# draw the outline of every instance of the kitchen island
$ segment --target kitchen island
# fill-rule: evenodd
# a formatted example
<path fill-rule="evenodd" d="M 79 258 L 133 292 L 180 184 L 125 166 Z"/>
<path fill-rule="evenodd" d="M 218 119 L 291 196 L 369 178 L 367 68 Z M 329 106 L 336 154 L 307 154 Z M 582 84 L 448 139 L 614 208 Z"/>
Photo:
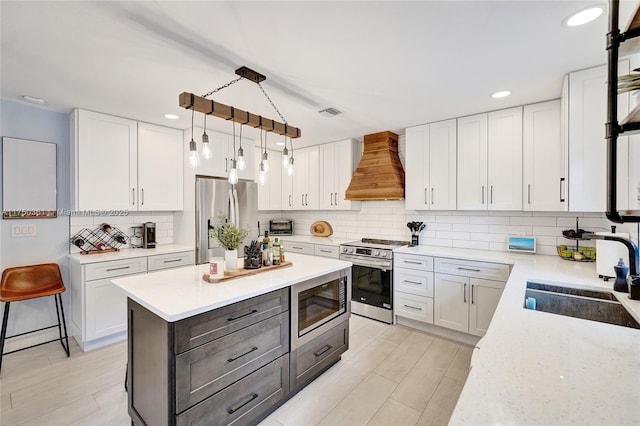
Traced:
<path fill-rule="evenodd" d="M 629 300 L 626 293 L 613 292 L 613 281 L 605 282 L 597 277 L 595 264 L 567 261 L 555 256 L 514 254 L 510 253 L 421 246 L 397 249 L 396 252 L 418 254 L 469 260 L 512 264 L 512 270 L 486 335 L 479 341 L 472 357 L 470 372 L 450 421 L 451 425 L 531 424 L 536 425 L 640 425 L 640 330 L 560 315 L 524 309 L 524 301 L 527 282 L 549 283 L 567 287 L 612 292 L 634 318 L 640 323 L 640 301 Z"/>
<path fill-rule="evenodd" d="M 116 279 L 111 282 L 128 296 L 128 371 L 129 413 L 134 424 L 255 424 L 340 359 L 340 355 L 348 348 L 349 297 L 351 281 L 351 263 L 342 261 L 291 254 L 287 258 L 293 265 L 215 284 L 204 281 L 202 277 L 208 270 L 208 265 L 191 266 L 139 276 Z M 322 299 L 325 306 L 312 306 L 311 312 L 330 306 L 336 312 L 317 322 L 317 326 L 308 327 L 309 316 L 302 317 L 307 303 L 301 295 L 309 293 L 309 289 L 315 299 Z M 305 331 L 299 331 L 304 322 Z"/>

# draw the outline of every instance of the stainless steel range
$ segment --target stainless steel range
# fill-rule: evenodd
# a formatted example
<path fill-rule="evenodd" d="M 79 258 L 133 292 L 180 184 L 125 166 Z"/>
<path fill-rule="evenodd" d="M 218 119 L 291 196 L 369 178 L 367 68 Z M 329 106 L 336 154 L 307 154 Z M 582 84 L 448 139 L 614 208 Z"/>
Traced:
<path fill-rule="evenodd" d="M 364 238 L 360 241 L 341 244 L 340 249 L 340 259 L 352 262 L 352 300 L 351 309 L 352 313 L 364 316 L 388 323 L 392 323 L 393 317 L 392 309 L 393 283 L 393 249 L 410 243 L 403 241 L 368 239 Z"/>

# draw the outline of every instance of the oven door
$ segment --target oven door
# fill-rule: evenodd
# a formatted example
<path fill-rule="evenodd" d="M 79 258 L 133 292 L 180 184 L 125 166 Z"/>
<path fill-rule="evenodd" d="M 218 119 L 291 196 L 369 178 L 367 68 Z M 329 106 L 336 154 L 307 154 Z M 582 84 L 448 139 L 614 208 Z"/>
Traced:
<path fill-rule="evenodd" d="M 392 268 L 388 263 L 348 259 L 353 262 L 352 271 L 352 300 L 358 302 L 377 307 L 390 310 L 392 309 Z"/>
<path fill-rule="evenodd" d="M 291 302 L 292 350 L 310 341 L 344 321 L 348 320 L 351 312 L 350 308 L 351 288 L 351 274 L 349 268 L 300 283 L 291 287 Z"/>

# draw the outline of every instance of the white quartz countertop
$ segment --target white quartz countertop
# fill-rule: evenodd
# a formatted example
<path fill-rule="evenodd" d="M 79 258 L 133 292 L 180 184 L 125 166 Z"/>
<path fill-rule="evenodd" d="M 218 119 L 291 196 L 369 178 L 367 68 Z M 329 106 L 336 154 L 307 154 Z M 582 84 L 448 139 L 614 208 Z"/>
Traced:
<path fill-rule="evenodd" d="M 397 252 L 512 264 L 512 271 L 487 333 L 478 344 L 479 349 L 474 351 L 471 370 L 450 421 L 451 425 L 486 425 L 507 424 L 556 425 L 640 425 L 640 330 L 535 311 L 523 309 L 526 281 L 544 281 L 572 287 L 611 291 L 639 322 L 640 320 L 640 301 L 628 300 L 627 293 L 612 292 L 613 280 L 606 282 L 597 278 L 595 263 L 571 262 L 552 256 L 518 254 L 421 246 L 400 248 Z"/>
<path fill-rule="evenodd" d="M 351 263 L 334 259 L 287 253 L 287 260 L 292 262 L 292 266 L 213 284 L 203 280 L 202 276 L 208 272 L 209 264 L 183 267 L 141 275 L 115 279 L 110 282 L 118 287 L 130 298 L 153 312 L 168 322 L 173 322 L 279 289 L 332 272 L 350 267 Z"/>
<path fill-rule="evenodd" d="M 186 251 L 195 251 L 194 247 L 184 245 L 170 244 L 166 244 L 164 245 L 159 245 L 155 248 L 151 249 L 138 248 L 130 249 L 125 249 L 115 252 L 109 252 L 83 255 L 79 253 L 72 253 L 68 255 L 68 258 L 73 261 L 81 264 L 85 264 L 141 257 L 164 254 L 168 254 Z"/>
<path fill-rule="evenodd" d="M 280 240 L 287 241 L 291 241 L 303 243 L 307 243 L 329 245 L 338 246 L 344 243 L 352 242 L 355 240 L 353 238 L 347 239 L 348 238 L 325 237 L 320 237 L 308 235 L 293 235 L 289 236 L 278 236 Z"/>

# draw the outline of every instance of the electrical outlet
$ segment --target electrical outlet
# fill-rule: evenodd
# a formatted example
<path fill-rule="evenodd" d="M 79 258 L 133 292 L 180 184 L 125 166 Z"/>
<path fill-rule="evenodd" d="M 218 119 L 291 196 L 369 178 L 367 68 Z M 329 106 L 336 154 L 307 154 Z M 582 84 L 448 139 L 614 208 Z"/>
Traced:
<path fill-rule="evenodd" d="M 11 237 L 31 237 L 37 235 L 37 229 L 36 225 L 29 225 L 11 224 Z"/>

